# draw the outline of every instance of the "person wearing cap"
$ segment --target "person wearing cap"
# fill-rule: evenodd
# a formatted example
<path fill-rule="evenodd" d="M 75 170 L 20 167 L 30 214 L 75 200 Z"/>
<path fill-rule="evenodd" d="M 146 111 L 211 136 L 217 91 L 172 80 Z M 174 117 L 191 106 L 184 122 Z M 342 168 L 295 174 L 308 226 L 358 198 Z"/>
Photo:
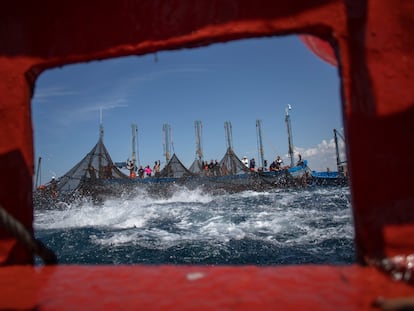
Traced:
<path fill-rule="evenodd" d="M 276 161 L 276 170 L 280 170 L 282 167 L 283 161 L 278 154 Z"/>

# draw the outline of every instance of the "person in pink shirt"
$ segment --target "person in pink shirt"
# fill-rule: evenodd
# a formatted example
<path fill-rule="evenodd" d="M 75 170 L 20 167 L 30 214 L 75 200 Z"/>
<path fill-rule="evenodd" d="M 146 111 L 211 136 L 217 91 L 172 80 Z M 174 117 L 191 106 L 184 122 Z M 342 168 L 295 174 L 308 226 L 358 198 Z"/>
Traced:
<path fill-rule="evenodd" d="M 149 165 L 147 165 L 144 170 L 146 175 L 149 177 L 151 177 L 152 173 L 152 170 Z"/>

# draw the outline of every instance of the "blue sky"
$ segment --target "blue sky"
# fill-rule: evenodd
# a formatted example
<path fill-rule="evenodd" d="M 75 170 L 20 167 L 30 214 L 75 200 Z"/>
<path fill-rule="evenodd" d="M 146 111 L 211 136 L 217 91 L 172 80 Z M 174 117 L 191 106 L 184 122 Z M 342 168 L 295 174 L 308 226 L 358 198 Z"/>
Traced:
<path fill-rule="evenodd" d="M 262 120 L 262 134 L 265 156 L 269 163 L 278 155 L 289 165 L 287 135 L 285 120 L 285 109 L 288 104 L 292 105 L 291 116 L 295 157 L 300 152 L 313 170 L 336 169 L 333 129 L 343 129 L 340 107 L 340 88 L 337 68 L 322 61 L 303 45 L 297 36 L 245 40 L 216 44 L 201 48 L 159 52 L 155 55 L 134 56 L 70 65 L 46 71 L 37 80 L 32 106 L 34 129 L 35 159 L 42 157 L 41 178 L 44 183 L 54 176 L 60 177 L 85 156 L 96 143 L 99 137 L 99 112 L 102 108 L 104 131 L 104 142 L 114 162 L 124 161 L 131 156 L 131 123 L 138 124 L 138 154 L 141 165 L 152 165 L 156 159 L 165 164 L 162 127 L 165 122 L 171 125 L 174 152 L 188 168 L 194 160 L 196 151 L 194 121 L 201 120 L 203 125 L 203 150 L 205 160 L 222 158 L 226 150 L 224 122 L 231 121 L 234 150 L 239 157 L 258 158 L 256 120 Z"/>

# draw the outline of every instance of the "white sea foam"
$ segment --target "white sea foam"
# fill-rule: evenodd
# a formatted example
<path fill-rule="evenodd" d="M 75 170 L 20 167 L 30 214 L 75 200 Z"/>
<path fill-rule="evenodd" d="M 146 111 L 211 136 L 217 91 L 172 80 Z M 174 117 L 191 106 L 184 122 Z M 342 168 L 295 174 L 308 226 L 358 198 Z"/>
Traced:
<path fill-rule="evenodd" d="M 348 205 L 347 193 L 325 190 L 297 190 L 261 192 L 248 191 L 237 194 L 212 195 L 198 190 L 181 189 L 168 198 L 155 198 L 142 191 L 137 193 L 130 199 L 119 198 L 106 200 L 102 205 L 97 206 L 87 202 L 61 210 L 35 211 L 35 230 L 60 230 L 70 228 L 98 228 L 103 232 L 98 236 L 92 233 L 89 238 L 92 242 L 101 245 L 139 245 L 151 248 L 168 248 L 184 241 L 214 241 L 218 243 L 225 243 L 231 240 L 240 240 L 245 238 L 262 240 L 272 243 L 312 245 L 318 242 L 332 238 L 351 238 L 353 233 L 351 213 L 349 208 L 337 204 Z"/>

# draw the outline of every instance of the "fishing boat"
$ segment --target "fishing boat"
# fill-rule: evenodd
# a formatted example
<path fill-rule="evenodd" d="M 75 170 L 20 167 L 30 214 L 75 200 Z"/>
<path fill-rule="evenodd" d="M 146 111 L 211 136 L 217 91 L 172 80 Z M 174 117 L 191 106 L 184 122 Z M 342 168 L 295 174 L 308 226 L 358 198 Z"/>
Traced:
<path fill-rule="evenodd" d="M 264 163 L 263 148 L 261 141 L 261 130 L 258 130 L 259 151 L 259 162 L 261 166 L 257 169 L 247 167 L 234 152 L 233 147 L 231 124 L 230 120 L 225 122 L 225 134 L 227 146 L 226 152 L 220 161 L 203 162 L 201 140 L 201 121 L 195 121 L 196 133 L 196 153 L 198 157 L 188 170 L 173 151 L 172 145 L 171 128 L 169 124 L 163 124 L 163 143 L 166 165 L 158 172 L 146 174 L 142 166 L 137 165 L 137 125 L 132 123 L 131 158 L 123 162 L 113 162 L 109 153 L 103 141 L 104 131 L 101 113 L 100 117 L 99 136 L 98 142 L 85 156 L 64 175 L 36 188 L 33 195 L 34 206 L 39 209 L 65 207 L 65 203 L 83 202 L 85 198 L 100 204 L 106 199 L 112 197 L 119 197 L 129 193 L 135 193 L 136 188 L 140 188 L 158 196 L 163 195 L 172 195 L 178 186 L 193 189 L 198 188 L 208 193 L 223 192 L 234 193 L 248 190 L 259 191 L 264 191 L 276 188 L 301 187 L 308 184 L 311 171 L 306 160 L 302 161 L 300 154 L 298 164 L 282 167 L 276 170 L 268 171 Z M 289 114 L 287 109 L 287 119 L 288 139 L 291 164 L 294 163 L 292 137 Z M 121 169 L 128 169 L 129 176 L 123 173 Z M 259 129 L 260 129 L 260 122 L 256 122 Z M 155 165 L 159 165 L 160 161 L 156 161 Z"/>
<path fill-rule="evenodd" d="M 347 161 L 341 159 L 338 143 L 338 136 L 345 142 L 344 137 L 334 128 L 334 136 L 336 156 L 337 167 L 337 171 L 330 171 L 328 168 L 325 172 L 317 171 L 312 171 L 312 183 L 319 186 L 328 186 L 349 185 L 349 178 L 347 172 Z"/>
<path fill-rule="evenodd" d="M 84 308 L 90 310 L 194 310 L 253 310 L 297 309 L 320 310 L 407 310 L 413 308 L 413 258 L 414 250 L 413 167 L 407 165 L 407 157 L 413 150 L 414 91 L 411 84 L 414 78 L 413 42 L 410 38 L 414 23 L 414 7 L 410 1 L 391 1 L 341 0 L 323 1 L 215 1 L 175 2 L 174 7 L 163 1 L 89 1 L 85 4 L 50 1 L 21 3 L 17 1 L 4 2 L 0 14 L 0 120 L 0 203 L 1 207 L 0 256 L 0 310 L 70 310 Z M 302 33 L 302 39 L 312 50 L 334 64 L 339 63 L 348 154 L 355 233 L 356 264 L 335 266 L 329 265 L 259 266 L 102 266 L 58 265 L 53 251 L 33 238 L 33 204 L 31 199 L 34 161 L 30 102 L 38 75 L 47 68 L 126 55 L 140 55 L 168 49 L 188 48 L 236 39 Z M 366 171 L 366 156 L 369 152 L 376 154 L 370 160 L 370 175 Z M 34 266 L 34 256 L 38 256 L 45 262 L 44 266 Z M 391 169 L 384 169 L 384 159 L 393 164 Z"/>
<path fill-rule="evenodd" d="M 189 189 L 199 189 L 204 192 L 215 193 L 234 193 L 248 190 L 259 191 L 264 191 L 276 188 L 297 187 L 303 186 L 303 176 L 308 174 L 310 170 L 306 161 L 301 165 L 286 167 L 277 171 L 252 171 L 245 166 L 229 146 L 221 161 L 216 163 L 213 168 L 202 171 L 198 174 L 193 173 L 182 164 L 175 152 L 158 175 L 146 176 L 132 173 L 129 177 L 121 172 L 117 166 L 113 164 L 111 158 L 104 145 L 101 137 L 98 142 L 88 155 L 77 164 L 71 170 L 55 181 L 55 196 L 51 193 L 52 182 L 49 182 L 46 186 L 36 190 L 34 194 L 35 206 L 39 208 L 56 208 L 56 204 L 63 207 L 62 202 L 69 203 L 82 202 L 85 197 L 98 204 L 111 197 L 117 197 L 136 193 L 136 189 L 145 189 L 148 194 L 159 196 L 171 196 L 180 186 Z M 130 171 L 134 171 L 133 164 Z M 90 168 L 94 168 L 91 175 Z"/>
<path fill-rule="evenodd" d="M 312 171 L 311 178 L 311 183 L 318 186 L 344 186 L 348 185 L 349 182 L 348 177 L 336 171 L 330 171 L 322 172 Z"/>

